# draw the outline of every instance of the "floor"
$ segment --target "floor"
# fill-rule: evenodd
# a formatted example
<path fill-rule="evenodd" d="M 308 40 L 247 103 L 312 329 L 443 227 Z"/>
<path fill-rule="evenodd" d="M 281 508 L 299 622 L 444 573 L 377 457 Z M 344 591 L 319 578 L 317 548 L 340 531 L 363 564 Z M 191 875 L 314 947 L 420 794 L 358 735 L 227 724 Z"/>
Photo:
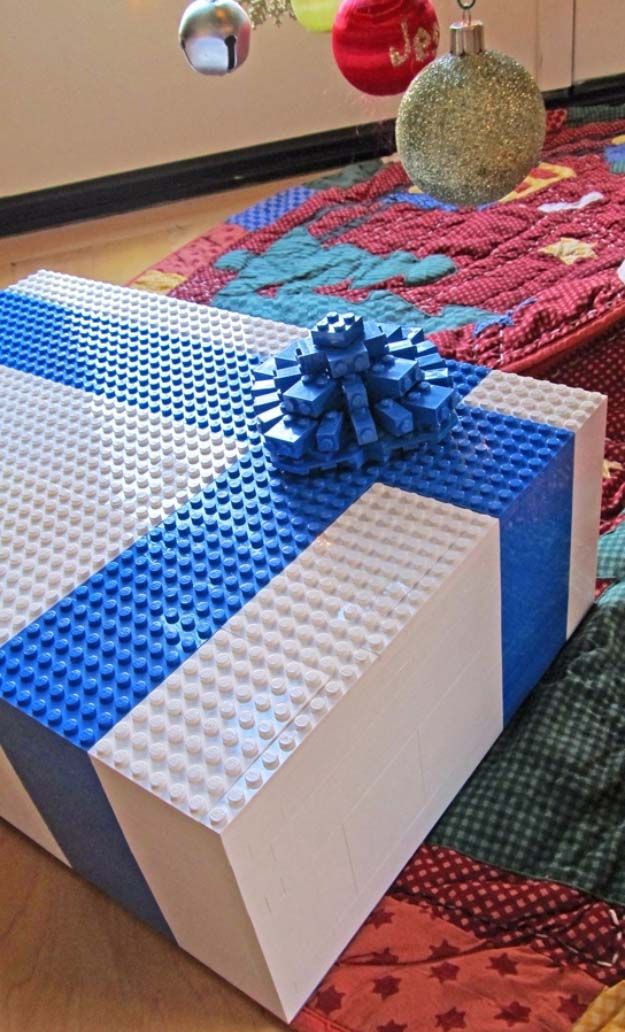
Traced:
<path fill-rule="evenodd" d="M 243 210 L 272 193 L 303 181 L 302 176 L 238 189 L 134 212 L 11 237 L 0 238 L 0 289 L 41 268 L 117 283 L 125 283 L 147 267 L 229 216 Z"/>
<path fill-rule="evenodd" d="M 0 819 L 0 1029 L 5 1032 L 235 1032 L 278 1032 L 286 1026 L 130 915 Z M 0 288 L 42 267 L 122 284 L 196 235 L 297 179 L 277 182 L 51 230 L 0 239 Z"/>

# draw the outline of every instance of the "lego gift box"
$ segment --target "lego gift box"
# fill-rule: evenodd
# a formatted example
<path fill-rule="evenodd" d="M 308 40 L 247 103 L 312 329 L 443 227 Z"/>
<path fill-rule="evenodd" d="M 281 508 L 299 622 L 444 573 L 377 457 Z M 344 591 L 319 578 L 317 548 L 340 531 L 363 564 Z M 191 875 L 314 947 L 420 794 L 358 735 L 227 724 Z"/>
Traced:
<path fill-rule="evenodd" d="M 292 474 L 262 440 L 257 419 L 258 383 L 303 331 L 261 320 L 57 274 L 39 273 L 0 294 L 1 494 L 0 503 L 0 815 L 279 1016 L 291 1019 L 477 764 L 588 609 L 593 599 L 605 413 L 602 396 L 457 363 L 446 364 L 458 400 L 455 425 L 444 439 L 424 441 L 411 451 L 381 452 L 347 468 Z"/>

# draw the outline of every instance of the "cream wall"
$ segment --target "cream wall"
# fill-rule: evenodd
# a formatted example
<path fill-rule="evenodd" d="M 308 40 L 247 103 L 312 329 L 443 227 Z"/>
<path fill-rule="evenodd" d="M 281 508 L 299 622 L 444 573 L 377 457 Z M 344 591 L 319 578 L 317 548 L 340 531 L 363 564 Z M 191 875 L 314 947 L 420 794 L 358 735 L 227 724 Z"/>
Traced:
<path fill-rule="evenodd" d="M 590 79 L 625 73 L 625 0 L 576 0 L 576 36 L 574 81 L 581 82 Z"/>
<path fill-rule="evenodd" d="M 267 24 L 254 33 L 249 61 L 232 76 L 212 80 L 192 73 L 177 45 L 177 27 L 183 3 L 169 0 L 64 0 L 35 4 L 17 0 L 2 0 L 3 31 L 0 35 L 1 128 L 0 197 L 104 175 L 385 118 L 395 114 L 397 100 L 368 98 L 351 89 L 334 66 L 328 37 L 309 34 L 291 21 L 279 29 Z M 542 87 L 550 90 L 570 83 L 572 0 L 480 0 L 477 11 L 487 24 L 489 45 L 509 50 L 537 74 Z M 458 14 L 454 0 L 439 0 L 437 7 L 443 26 Z"/>

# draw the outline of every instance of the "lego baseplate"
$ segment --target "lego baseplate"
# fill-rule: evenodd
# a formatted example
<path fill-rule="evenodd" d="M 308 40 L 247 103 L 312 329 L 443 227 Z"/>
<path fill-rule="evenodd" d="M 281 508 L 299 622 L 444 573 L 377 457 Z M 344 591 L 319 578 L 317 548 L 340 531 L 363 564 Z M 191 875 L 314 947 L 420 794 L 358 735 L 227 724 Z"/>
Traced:
<path fill-rule="evenodd" d="M 0 815 L 272 1011 L 290 1020 L 496 738 L 585 613 L 593 598 L 606 405 L 598 395 L 449 361 L 454 388 L 462 398 L 449 438 L 359 469 L 295 476 L 275 469 L 263 446 L 254 414 L 253 370 L 304 331 L 162 297 L 41 271 L 0 295 Z"/>

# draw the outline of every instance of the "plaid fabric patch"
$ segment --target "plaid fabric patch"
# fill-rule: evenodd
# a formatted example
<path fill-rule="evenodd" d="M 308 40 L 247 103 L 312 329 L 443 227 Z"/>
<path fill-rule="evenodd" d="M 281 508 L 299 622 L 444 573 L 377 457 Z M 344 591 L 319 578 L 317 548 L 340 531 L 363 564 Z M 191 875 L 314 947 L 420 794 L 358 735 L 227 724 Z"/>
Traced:
<path fill-rule="evenodd" d="M 613 902 L 625 902 L 625 825 L 625 581 L 616 581 L 603 596 L 434 830 L 429 841 L 456 849 L 473 857 L 533 877 L 561 881 Z M 609 570 L 625 571 L 625 531 L 608 535 L 602 543 L 602 577 Z"/>
<path fill-rule="evenodd" d="M 607 580 L 625 580 L 625 523 L 621 523 L 615 530 L 603 536 L 599 542 L 598 565 L 598 577 Z"/>

